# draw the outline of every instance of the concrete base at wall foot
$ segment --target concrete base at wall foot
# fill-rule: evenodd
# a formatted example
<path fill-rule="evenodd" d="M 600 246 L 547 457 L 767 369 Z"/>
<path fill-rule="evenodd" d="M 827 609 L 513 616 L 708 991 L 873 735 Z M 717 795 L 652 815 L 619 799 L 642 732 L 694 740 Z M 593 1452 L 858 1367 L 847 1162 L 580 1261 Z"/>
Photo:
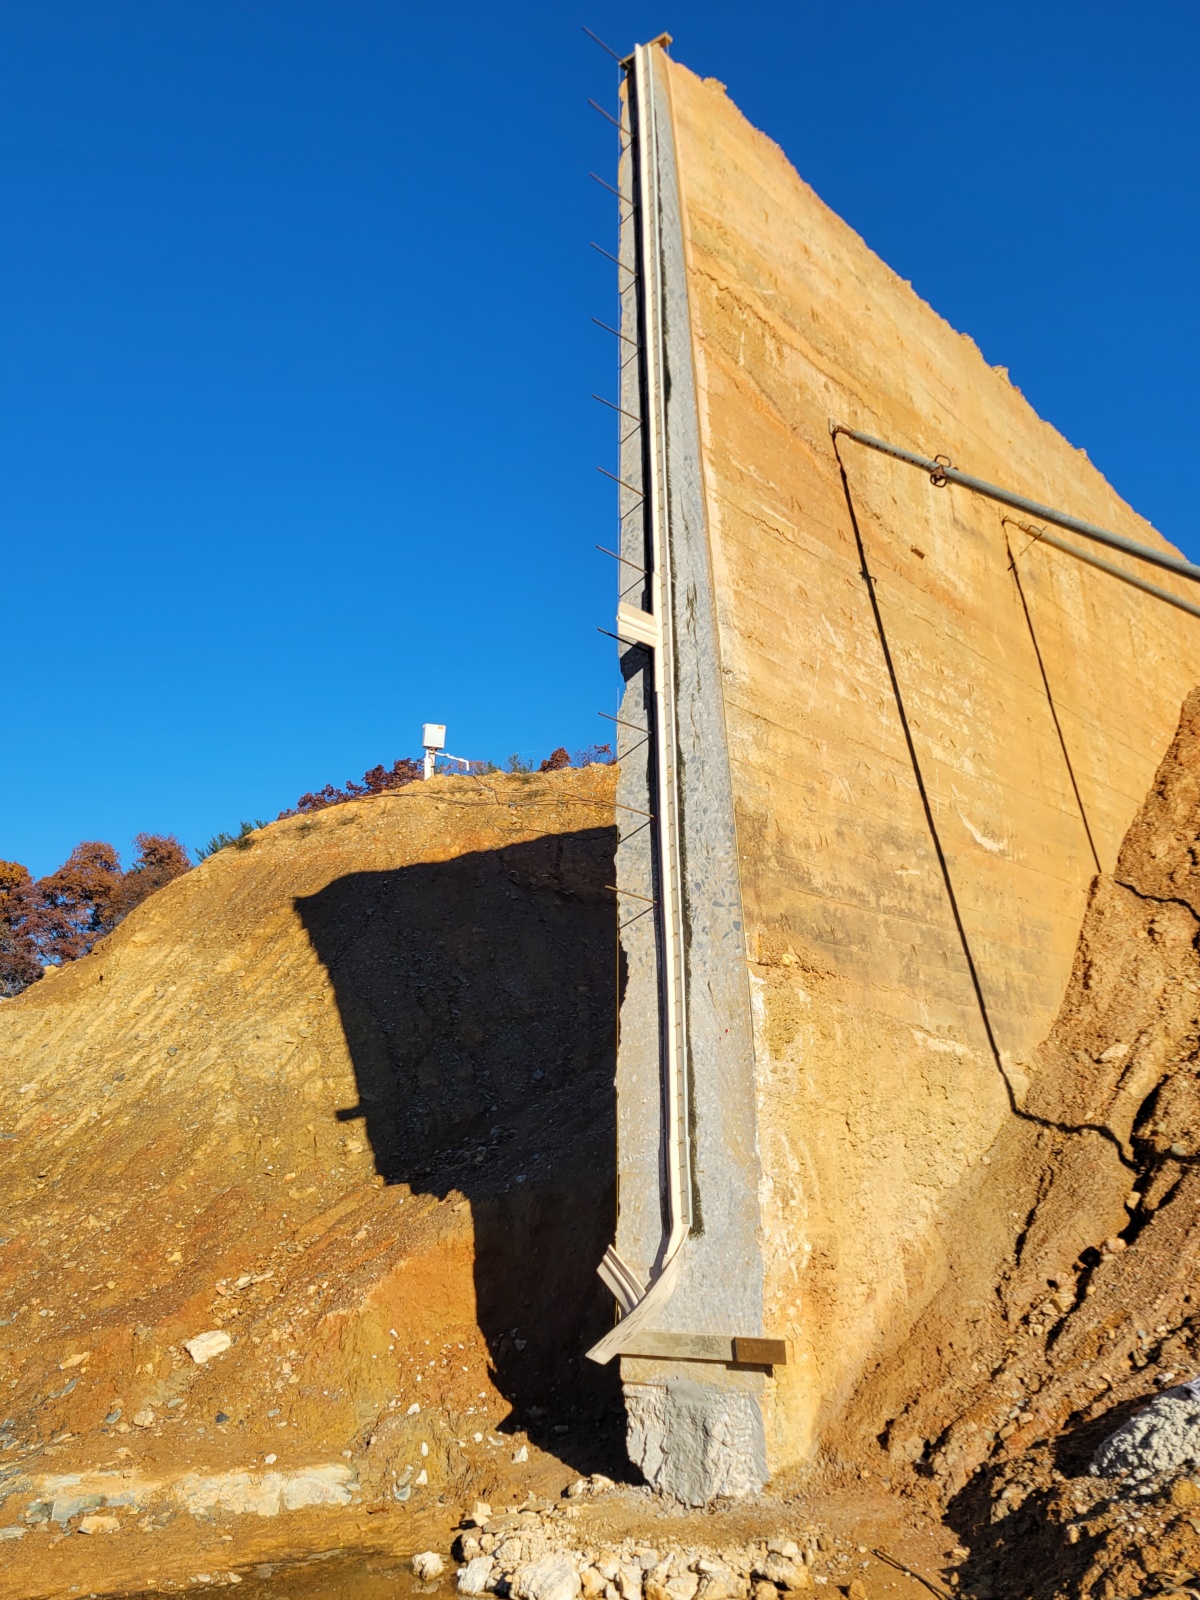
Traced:
<path fill-rule="evenodd" d="M 629 1455 L 653 1487 L 689 1505 L 703 1505 L 718 1496 L 743 1496 L 759 1492 L 767 1478 L 764 1428 L 758 1395 L 744 1390 L 701 1383 L 687 1378 L 672 1378 L 663 1382 L 624 1384 Z"/>

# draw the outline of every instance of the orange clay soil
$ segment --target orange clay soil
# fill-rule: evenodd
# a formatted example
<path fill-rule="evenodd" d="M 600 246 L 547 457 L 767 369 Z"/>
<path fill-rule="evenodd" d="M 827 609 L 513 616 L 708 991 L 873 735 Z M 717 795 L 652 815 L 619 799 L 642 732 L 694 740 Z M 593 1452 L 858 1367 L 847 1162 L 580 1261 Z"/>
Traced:
<path fill-rule="evenodd" d="M 84 1573 L 132 1584 L 168 1552 L 214 1543 L 229 1567 L 275 1549 L 408 1542 L 508 1476 L 552 1496 L 583 1471 L 619 1471 L 624 1460 L 618 1376 L 580 1359 L 611 1318 L 611 1302 L 594 1275 L 614 1213 L 613 1050 L 614 1030 L 613 769 L 597 767 L 532 778 L 443 779 L 271 825 L 209 860 L 140 907 L 90 955 L 0 1008 L 0 1596 L 54 1594 Z M 230 1347 L 197 1364 L 185 1346 L 200 1333 L 227 1335 Z M 115 1520 L 121 1535 L 77 1536 L 80 1511 Z"/>

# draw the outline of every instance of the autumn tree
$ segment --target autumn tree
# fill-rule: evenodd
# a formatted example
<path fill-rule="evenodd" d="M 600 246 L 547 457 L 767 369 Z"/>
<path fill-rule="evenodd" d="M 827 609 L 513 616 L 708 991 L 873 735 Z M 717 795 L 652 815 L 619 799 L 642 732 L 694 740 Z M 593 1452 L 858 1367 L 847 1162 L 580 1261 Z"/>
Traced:
<path fill-rule="evenodd" d="M 123 876 L 118 899 L 117 920 L 158 890 L 188 871 L 191 865 L 186 848 L 175 836 L 140 833 L 134 837 L 139 853 L 132 866 Z"/>
<path fill-rule="evenodd" d="M 35 882 L 23 865 L 0 861 L 0 994 L 15 995 L 41 976 L 45 967 L 72 961 L 84 955 L 130 911 L 158 889 L 188 870 L 190 863 L 185 849 L 175 837 L 141 833 L 135 838 L 139 853 L 129 871 L 123 871 L 116 848 L 102 841 L 82 841 L 56 871 Z"/>
<path fill-rule="evenodd" d="M 361 784 L 349 779 L 344 790 L 328 783 L 320 790 L 303 794 L 292 809 L 280 813 L 280 820 L 302 813 L 310 813 L 344 802 L 386 792 L 406 785 L 420 779 L 423 771 L 421 762 L 410 758 L 398 758 L 390 768 L 380 764 L 365 772 Z"/>
<path fill-rule="evenodd" d="M 76 846 L 62 866 L 37 883 L 37 892 L 45 911 L 45 924 L 38 939 L 45 962 L 56 963 L 74 960 L 87 953 L 98 938 L 114 926 L 118 916 L 122 876 L 118 853 L 112 845 L 99 841 L 85 841 Z"/>
<path fill-rule="evenodd" d="M 39 921 L 34 882 L 26 867 L 16 862 L 0 861 L 0 995 L 11 996 L 19 992 L 42 975 L 42 965 L 38 957 L 37 928 Z"/>

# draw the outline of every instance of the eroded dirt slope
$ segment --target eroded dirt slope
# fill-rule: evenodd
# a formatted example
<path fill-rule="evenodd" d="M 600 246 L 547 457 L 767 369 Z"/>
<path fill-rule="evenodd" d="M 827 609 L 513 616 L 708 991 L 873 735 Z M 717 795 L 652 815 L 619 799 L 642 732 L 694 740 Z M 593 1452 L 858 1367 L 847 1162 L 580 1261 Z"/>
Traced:
<path fill-rule="evenodd" d="M 262 1552 L 261 1512 L 387 1505 L 392 1525 L 454 1495 L 486 1494 L 524 1446 L 526 1482 L 555 1490 L 570 1478 L 624 1460 L 615 1374 L 571 1358 L 607 1325 L 612 1305 L 593 1274 L 612 1227 L 614 1172 L 612 1089 L 615 986 L 611 769 L 596 767 L 532 778 L 444 779 L 271 825 L 151 898 L 87 958 L 0 1008 L 0 1523 L 11 1528 L 4 1567 L 22 1595 L 74 1519 L 60 1515 L 73 1496 L 143 1536 L 248 1502 Z M 229 1348 L 198 1365 L 185 1344 L 203 1332 L 229 1335 Z"/>
<path fill-rule="evenodd" d="M 1186 700 L 1176 737 L 1123 844 L 1115 872 L 1093 885 L 1067 994 L 1023 1102 L 941 1216 L 942 1259 L 933 1267 L 918 1315 L 900 1329 L 838 1430 L 836 1443 L 845 1458 L 912 1494 L 940 1501 L 974 1553 L 966 1573 L 977 1593 L 1133 1595 L 1200 1574 L 1199 1488 L 1164 1483 L 1157 1498 L 1133 1504 L 1085 1475 L 1095 1445 L 1158 1390 L 1200 1371 L 1200 690 Z"/>

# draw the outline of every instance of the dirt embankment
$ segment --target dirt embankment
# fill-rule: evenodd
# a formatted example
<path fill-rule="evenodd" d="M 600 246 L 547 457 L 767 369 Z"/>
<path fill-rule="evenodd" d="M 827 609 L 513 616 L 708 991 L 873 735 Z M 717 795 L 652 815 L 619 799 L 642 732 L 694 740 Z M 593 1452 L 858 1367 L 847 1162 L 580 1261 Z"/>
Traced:
<path fill-rule="evenodd" d="M 513 1505 L 624 1461 L 617 1375 L 580 1358 L 612 1312 L 593 1270 L 611 1231 L 614 1178 L 612 1080 L 617 971 L 612 883 L 612 771 L 592 769 L 529 779 L 444 780 L 269 827 L 152 898 L 89 958 L 0 1007 L 0 1154 L 4 1201 L 0 1272 L 0 1597 L 59 1595 L 74 1585 L 127 1591 L 299 1550 L 448 1548 L 452 1521 L 475 1496 Z M 1098 1442 L 1160 1389 L 1200 1369 L 1200 699 L 1195 692 L 1112 875 L 1095 880 L 1067 996 L 1027 1090 L 997 1142 L 942 1212 L 942 1257 L 920 1265 L 926 1291 L 844 1416 L 832 1422 L 823 1518 L 860 1562 L 879 1539 L 967 1595 L 1120 1599 L 1189 1585 L 1200 1571 L 1200 1487 L 1186 1471 L 1131 1488 L 1086 1474 Z M 737 1536 L 795 1530 L 817 1505 L 810 1497 L 748 1506 Z M 625 1495 L 623 1538 L 669 1514 Z M 216 1352 L 201 1362 L 187 1348 L 202 1333 Z"/>
<path fill-rule="evenodd" d="M 613 1054 L 615 993 L 612 769 L 597 767 L 532 778 L 444 779 L 275 824 L 219 854 L 147 902 L 88 957 L 0 1008 L 0 1538 L 0 1594 L 54 1593 L 56 1565 L 138 1581 L 225 1516 L 235 1518 L 222 1555 L 233 1566 L 245 1527 L 260 1559 L 273 1540 L 320 1539 L 302 1520 L 344 1513 L 366 1542 L 406 1538 L 399 1525 L 505 1482 L 556 1493 L 570 1478 L 624 1461 L 617 1374 L 582 1362 L 581 1350 L 608 1325 L 612 1304 L 593 1274 L 610 1232 L 614 1205 Z M 120 1536 L 75 1537 L 87 1513 Z M 186 1346 L 207 1332 L 218 1352 L 200 1363 Z"/>
<path fill-rule="evenodd" d="M 837 1432 L 841 1457 L 927 1503 L 941 1503 L 973 1553 L 964 1575 L 976 1594 L 1125 1596 L 1173 1585 L 1200 1574 L 1200 1490 L 1189 1484 L 1160 1484 L 1161 1493 L 1133 1503 L 1085 1473 L 1099 1441 L 1161 1389 L 1200 1373 L 1200 690 L 1185 702 L 1177 735 L 1123 844 L 1115 873 L 1095 880 L 1066 997 L 1022 1105 L 942 1217 L 943 1257 L 932 1269 L 922 1311 L 895 1338 Z"/>

